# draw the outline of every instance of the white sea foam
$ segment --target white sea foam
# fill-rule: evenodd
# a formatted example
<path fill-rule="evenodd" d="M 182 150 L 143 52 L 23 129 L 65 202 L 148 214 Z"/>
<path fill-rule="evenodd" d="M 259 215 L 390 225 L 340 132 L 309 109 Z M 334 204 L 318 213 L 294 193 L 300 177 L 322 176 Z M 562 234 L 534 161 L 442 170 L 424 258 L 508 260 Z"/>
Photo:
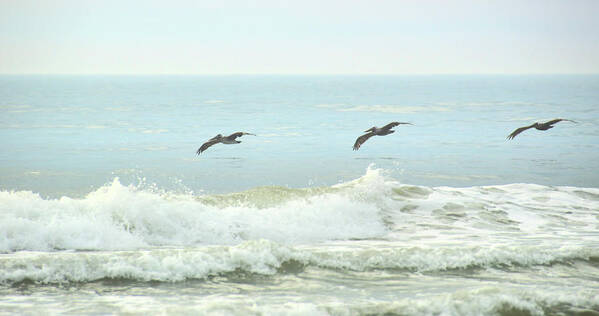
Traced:
<path fill-rule="evenodd" d="M 514 315 L 546 315 L 546 311 L 555 311 L 557 315 L 568 314 L 586 311 L 576 306 L 599 306 L 599 296 L 590 291 L 583 291 L 576 293 L 564 293 L 560 288 L 552 293 L 541 289 L 532 291 L 513 288 L 502 288 L 490 286 L 471 290 L 463 290 L 448 294 L 412 299 L 400 299 L 394 302 L 381 302 L 345 304 L 338 304 L 326 307 L 326 315 Z M 590 310 L 586 309 L 591 314 L 595 314 Z"/>
<path fill-rule="evenodd" d="M 412 298 L 400 298 L 392 302 L 363 301 L 341 302 L 328 302 L 324 304 L 317 304 L 309 302 L 288 302 L 284 304 L 258 304 L 260 299 L 233 300 L 229 298 L 219 298 L 193 306 L 181 306 L 176 308 L 176 313 L 195 313 L 206 315 L 330 315 L 443 315 L 548 315 L 547 311 L 552 311 L 556 315 L 595 315 L 596 311 L 580 306 L 592 306 L 595 310 L 599 305 L 599 296 L 589 291 L 580 292 L 575 294 L 566 294 L 561 291 L 551 294 L 543 294 L 544 290 L 531 291 L 490 287 L 486 287 L 478 289 L 458 291 L 450 294 Z M 141 313 L 140 310 L 131 312 Z M 143 312 L 152 311 L 148 309 Z"/>
<path fill-rule="evenodd" d="M 258 297 L 236 298 L 226 297 L 215 297 L 190 304 L 174 304 L 168 308 L 146 301 L 127 304 L 122 311 L 134 315 L 145 315 L 155 313 L 180 314 L 219 315 L 233 316 L 238 315 L 278 315 L 283 316 L 306 315 L 322 316 L 361 315 L 502 315 L 547 315 L 546 311 L 556 311 L 554 315 L 596 315 L 593 310 L 576 307 L 579 306 L 597 306 L 598 297 L 588 292 L 571 295 L 556 294 L 548 296 L 532 291 L 520 291 L 512 289 L 501 289 L 494 287 L 487 287 L 482 289 L 459 291 L 451 294 L 414 298 L 400 298 L 393 302 L 380 302 L 373 300 L 362 300 L 349 302 L 332 300 L 322 304 L 297 300 L 278 303 L 264 303 L 265 299 Z M 577 306 L 571 302 L 583 302 Z"/>
<path fill-rule="evenodd" d="M 473 288 L 449 289 L 444 293 L 423 292 L 416 296 L 406 295 L 402 293 L 390 293 L 387 300 L 372 297 L 365 293 L 361 295 L 346 297 L 329 293 L 311 293 L 310 289 L 303 289 L 301 293 L 291 293 L 281 294 L 280 290 L 273 292 L 266 290 L 247 294 L 234 292 L 227 295 L 190 293 L 190 287 L 172 291 L 162 291 L 158 288 L 132 287 L 131 292 L 135 295 L 127 295 L 127 290 L 119 289 L 118 293 L 108 289 L 97 291 L 65 291 L 69 295 L 54 295 L 40 296 L 36 293 L 25 295 L 21 293 L 5 297 L 0 303 L 0 308 L 9 313 L 36 314 L 41 309 L 50 314 L 76 313 L 81 314 L 95 314 L 99 312 L 113 314 L 144 315 L 182 314 L 213 315 L 351 315 L 359 316 L 364 315 L 595 315 L 599 304 L 599 295 L 592 290 L 579 287 L 565 289 L 559 286 L 547 287 L 528 287 L 490 284 Z M 346 294 L 352 293 L 343 288 L 336 288 Z"/>
<path fill-rule="evenodd" d="M 32 192 L 0 192 L 0 251 L 69 249 L 88 250 L 121 250 L 152 246 L 181 246 L 211 244 L 228 244 L 246 240 L 263 238 L 286 243 L 309 242 L 336 239 L 377 237 L 385 233 L 385 228 L 378 218 L 376 205 L 354 199 L 351 194 L 321 193 L 282 200 L 265 208 L 257 207 L 260 202 L 276 199 L 276 192 L 267 190 L 264 195 L 255 200 L 217 205 L 202 197 L 145 191 L 132 186 L 123 186 L 116 178 L 112 183 L 92 192 L 82 199 L 63 198 L 57 199 L 45 199 Z"/>
<path fill-rule="evenodd" d="M 283 244 L 306 244 L 342 240 L 382 239 L 410 243 L 416 240 L 420 245 L 429 246 L 459 242 L 469 246 L 492 245 L 516 234 L 525 240 L 538 238 L 541 244 L 551 244 L 558 238 L 566 246 L 571 245 L 570 237 L 576 237 L 583 247 L 594 240 L 599 220 L 596 215 L 599 205 L 599 189 L 566 187 L 551 187 L 529 184 L 461 188 L 443 187 L 436 188 L 404 185 L 386 176 L 385 170 L 370 167 L 363 177 L 329 187 L 298 189 L 278 187 L 259 187 L 246 191 L 221 195 L 206 195 L 178 194 L 123 185 L 117 179 L 80 199 L 65 197 L 58 199 L 46 199 L 30 191 L 0 192 L 0 252 L 64 250 L 130 250 L 158 246 L 180 247 L 214 245 L 229 245 L 250 240 L 264 239 Z"/>
<path fill-rule="evenodd" d="M 485 268 L 512 267 L 528 267 L 540 265 L 565 264 L 576 260 L 587 261 L 599 257 L 599 249 L 585 246 L 560 247 L 536 246 L 456 247 L 437 248 L 427 247 L 406 247 L 378 248 L 373 245 L 360 247 L 327 246 L 315 247 L 291 247 L 265 240 L 254 240 L 234 246 L 209 246 L 177 249 L 165 248 L 156 248 L 145 250 L 109 252 L 21 252 L 8 256 L 0 257 L 0 268 L 3 272 L 0 283 L 8 284 L 27 280 L 42 283 L 89 282 L 109 278 L 142 281 L 155 281 L 172 282 L 211 277 L 239 271 L 265 275 L 274 275 L 291 263 L 301 269 L 307 266 L 324 269 L 345 270 L 359 272 L 384 269 L 422 272 Z"/>

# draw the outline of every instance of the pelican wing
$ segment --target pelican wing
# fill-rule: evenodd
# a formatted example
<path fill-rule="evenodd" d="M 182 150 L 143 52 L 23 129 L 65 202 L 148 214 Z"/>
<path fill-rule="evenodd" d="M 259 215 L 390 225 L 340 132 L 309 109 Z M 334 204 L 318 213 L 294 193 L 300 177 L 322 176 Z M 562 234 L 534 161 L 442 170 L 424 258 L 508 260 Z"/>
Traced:
<path fill-rule="evenodd" d="M 392 122 L 382 127 L 381 130 L 388 130 L 394 127 L 400 125 L 398 124 L 402 124 L 399 122 Z"/>
<path fill-rule="evenodd" d="M 388 130 L 392 128 L 401 124 L 407 124 L 411 125 L 411 123 L 405 122 L 392 122 L 382 127 L 381 130 Z"/>
<path fill-rule="evenodd" d="M 362 144 L 368 140 L 371 137 L 375 135 L 375 133 L 371 132 L 366 134 L 365 134 L 357 138 L 353 146 L 353 150 L 358 150 Z"/>
<path fill-rule="evenodd" d="M 197 155 L 201 154 L 203 152 L 211 146 L 220 142 L 221 142 L 221 139 L 216 137 L 208 141 L 201 145 L 201 147 L 196 151 Z"/>
<path fill-rule="evenodd" d="M 561 121 L 568 121 L 570 122 L 577 123 L 577 122 L 567 119 L 556 119 L 543 123 L 545 125 L 550 125 L 550 126 Z"/>
<path fill-rule="evenodd" d="M 531 124 L 533 125 L 518 128 L 515 130 L 509 135 L 508 135 L 507 139 L 512 139 L 516 136 L 522 132 L 535 126 L 535 124 Z"/>
<path fill-rule="evenodd" d="M 554 124 L 563 120 L 564 119 L 556 119 L 543 123 L 543 125 L 550 125 L 550 126 Z"/>
<path fill-rule="evenodd" d="M 255 135 L 255 134 L 243 132 L 237 132 L 232 134 L 226 137 L 233 140 L 234 140 L 238 137 L 240 137 L 244 135 Z"/>

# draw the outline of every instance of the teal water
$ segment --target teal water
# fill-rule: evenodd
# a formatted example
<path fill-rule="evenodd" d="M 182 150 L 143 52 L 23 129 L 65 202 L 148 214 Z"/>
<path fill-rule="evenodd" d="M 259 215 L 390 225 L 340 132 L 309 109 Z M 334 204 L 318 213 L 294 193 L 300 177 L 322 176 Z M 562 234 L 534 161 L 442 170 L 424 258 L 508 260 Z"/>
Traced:
<path fill-rule="evenodd" d="M 64 192 L 80 195 L 111 181 L 115 176 L 135 184 L 140 177 L 169 190 L 182 186 L 196 192 L 230 192 L 262 185 L 301 187 L 332 184 L 357 178 L 371 162 L 390 171 L 401 181 L 409 184 L 463 186 L 525 182 L 541 184 L 597 187 L 599 183 L 595 170 L 599 167 L 599 76 L 355 76 L 230 76 L 214 77 L 162 76 L 158 77 L 98 76 L 2 76 L 0 80 L 1 136 L 2 141 L 0 189 L 30 190 L 57 197 Z M 394 135 L 370 139 L 358 153 L 351 150 L 354 141 L 365 129 L 398 120 L 412 122 L 414 126 L 400 126 Z M 217 145 L 198 158 L 194 152 L 203 142 L 219 133 L 228 134 L 239 131 L 254 132 L 258 137 L 246 136 L 238 146 Z M 557 117 L 571 118 L 580 124 L 562 122 L 548 132 L 528 131 L 509 142 L 505 138 L 514 128 Z"/>
<path fill-rule="evenodd" d="M 476 76 L 0 76 L 0 314 L 199 314 L 222 315 L 599 315 L 599 76 Z M 351 149 L 356 138 L 369 128 L 393 121 L 412 122 L 398 127 L 393 135 L 371 138 L 357 152 Z M 217 144 L 198 156 L 197 147 L 215 135 L 240 131 L 252 132 L 235 145 Z M 549 131 L 528 130 L 509 142 L 506 138 L 515 128 L 555 118 L 570 118 L 578 123 L 561 122 Z"/>

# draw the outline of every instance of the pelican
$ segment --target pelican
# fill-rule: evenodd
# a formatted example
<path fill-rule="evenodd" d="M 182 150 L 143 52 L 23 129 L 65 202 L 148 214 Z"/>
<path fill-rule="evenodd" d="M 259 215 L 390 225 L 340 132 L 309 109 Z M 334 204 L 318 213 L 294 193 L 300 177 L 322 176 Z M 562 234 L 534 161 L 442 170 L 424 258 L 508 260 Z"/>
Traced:
<path fill-rule="evenodd" d="M 199 155 L 211 146 L 218 143 L 229 144 L 237 144 L 242 142 L 235 139 L 238 137 L 240 137 L 244 135 L 254 135 L 255 137 L 255 134 L 243 132 L 237 132 L 225 137 L 224 137 L 220 134 L 217 135 L 209 140 L 203 144 L 201 146 L 197 151 L 196 153 Z"/>
<path fill-rule="evenodd" d="M 507 136 L 507 140 L 512 139 L 522 132 L 526 130 L 531 128 L 535 128 L 538 130 L 544 131 L 555 127 L 551 125 L 553 125 L 561 121 L 569 121 L 574 123 L 578 123 L 577 122 L 567 119 L 558 119 L 560 118 L 546 122 L 542 123 L 536 122 L 535 123 L 531 125 L 518 128 L 511 133 L 511 134 Z"/>
<path fill-rule="evenodd" d="M 386 125 L 381 128 L 373 127 L 365 131 L 365 134 L 357 138 L 353 146 L 353 150 L 358 150 L 363 143 L 367 141 L 371 137 L 375 135 L 384 136 L 396 132 L 392 128 L 401 124 L 408 124 L 412 125 L 411 123 L 403 122 L 393 122 Z"/>

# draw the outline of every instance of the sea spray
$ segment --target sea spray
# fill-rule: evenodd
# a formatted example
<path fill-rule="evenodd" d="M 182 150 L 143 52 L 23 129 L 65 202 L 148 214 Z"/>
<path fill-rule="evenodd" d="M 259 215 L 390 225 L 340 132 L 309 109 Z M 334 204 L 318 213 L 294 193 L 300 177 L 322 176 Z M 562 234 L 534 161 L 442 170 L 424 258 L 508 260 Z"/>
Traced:
<path fill-rule="evenodd" d="M 45 199 L 31 192 L 0 192 L 0 209 L 3 219 L 0 223 L 2 241 L 0 245 L 0 251 L 5 252 L 24 250 L 128 250 L 154 246 L 181 246 L 227 244 L 262 238 L 284 243 L 294 243 L 356 238 L 370 238 L 384 235 L 386 230 L 378 214 L 380 209 L 371 201 L 378 196 L 367 186 L 357 186 L 349 185 L 345 188 L 299 189 L 259 188 L 223 196 L 202 196 L 162 194 L 122 185 L 116 177 L 112 182 L 88 194 L 85 198 L 79 199 L 64 197 L 57 199 Z"/>
<path fill-rule="evenodd" d="M 0 191 L 0 251 L 107 250 L 130 250 L 158 246 L 184 247 L 206 245 L 231 245 L 250 240 L 265 239 L 284 244 L 297 244 L 343 240 L 382 239 L 400 241 L 422 238 L 420 243 L 459 242 L 466 236 L 479 236 L 485 239 L 477 242 L 492 245 L 506 233 L 523 235 L 532 233 L 547 234 L 546 242 L 559 235 L 568 234 L 567 227 L 576 227 L 582 231 L 595 231 L 597 219 L 599 189 L 564 187 L 550 187 L 527 184 L 460 188 L 411 186 L 402 184 L 386 175 L 385 170 L 369 167 L 363 177 L 329 187 L 299 189 L 279 187 L 260 187 L 236 193 L 198 196 L 142 189 L 135 186 L 121 184 L 118 178 L 82 198 L 69 198 L 47 199 L 28 191 Z M 592 235 L 581 235 L 581 242 L 591 241 Z"/>

